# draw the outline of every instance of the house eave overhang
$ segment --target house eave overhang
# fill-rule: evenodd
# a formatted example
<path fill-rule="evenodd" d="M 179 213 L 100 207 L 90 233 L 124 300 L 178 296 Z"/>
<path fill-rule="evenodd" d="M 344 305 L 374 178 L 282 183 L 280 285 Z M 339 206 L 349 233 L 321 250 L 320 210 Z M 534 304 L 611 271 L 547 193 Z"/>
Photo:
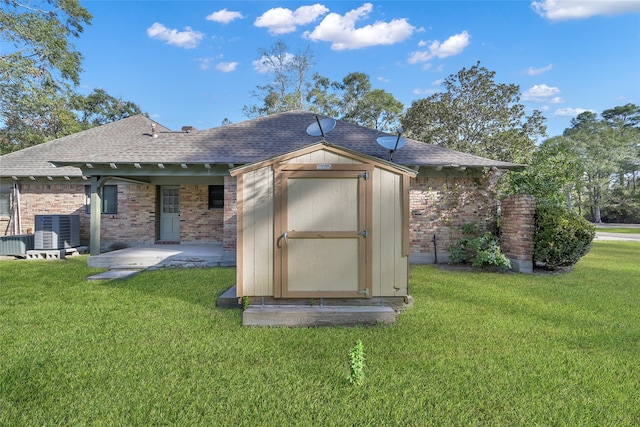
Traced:
<path fill-rule="evenodd" d="M 80 169 L 85 176 L 97 176 L 143 177 L 166 176 L 197 177 L 202 176 L 222 176 L 229 175 L 228 171 L 231 165 L 224 163 L 200 162 L 120 162 L 116 161 L 112 162 L 95 162 L 85 161 L 81 162 L 51 161 L 51 164 L 57 167 L 75 167 Z"/>
<path fill-rule="evenodd" d="M 526 169 L 528 165 L 510 164 L 506 163 L 486 164 L 479 165 L 477 164 L 465 164 L 444 163 L 440 164 L 419 164 L 411 166 L 412 169 L 417 170 L 421 168 L 439 171 L 449 171 L 482 170 L 495 168 L 498 169 L 520 172 Z"/>

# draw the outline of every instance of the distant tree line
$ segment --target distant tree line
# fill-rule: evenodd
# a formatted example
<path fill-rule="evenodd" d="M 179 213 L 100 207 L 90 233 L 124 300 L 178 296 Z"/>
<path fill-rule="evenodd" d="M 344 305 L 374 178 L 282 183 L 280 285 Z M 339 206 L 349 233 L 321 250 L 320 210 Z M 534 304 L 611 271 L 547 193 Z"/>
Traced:
<path fill-rule="evenodd" d="M 530 166 L 525 172 L 510 176 L 512 190 L 532 194 L 545 203 L 564 206 L 568 210 L 577 212 L 594 222 L 623 223 L 640 223 L 640 105 L 627 104 L 603 111 L 599 116 L 592 112 L 585 112 L 572 119 L 571 126 L 564 131 L 563 135 L 546 139 L 536 149 Z"/>

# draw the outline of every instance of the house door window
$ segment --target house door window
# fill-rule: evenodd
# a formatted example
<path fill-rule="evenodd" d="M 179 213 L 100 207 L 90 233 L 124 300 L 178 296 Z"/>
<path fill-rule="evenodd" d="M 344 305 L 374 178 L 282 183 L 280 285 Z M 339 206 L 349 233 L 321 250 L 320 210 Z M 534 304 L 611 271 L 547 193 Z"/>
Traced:
<path fill-rule="evenodd" d="M 160 241 L 179 242 L 180 240 L 180 186 L 163 186 L 161 189 L 161 194 L 160 207 L 161 211 L 160 216 Z"/>

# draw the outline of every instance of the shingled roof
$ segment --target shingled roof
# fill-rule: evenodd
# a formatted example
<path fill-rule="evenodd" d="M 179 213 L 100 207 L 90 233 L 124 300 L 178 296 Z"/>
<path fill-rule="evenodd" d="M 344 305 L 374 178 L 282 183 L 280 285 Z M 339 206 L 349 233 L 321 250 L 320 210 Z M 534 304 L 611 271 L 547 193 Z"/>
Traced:
<path fill-rule="evenodd" d="M 0 176 L 78 176 L 83 174 L 75 165 L 90 163 L 98 164 L 119 163 L 174 163 L 247 164 L 301 148 L 319 141 L 322 137 L 310 136 L 306 133 L 307 127 L 316 121 L 316 114 L 297 110 L 272 115 L 200 131 L 176 132 L 160 125 L 156 125 L 157 138 L 152 136 L 152 120 L 142 115 L 138 115 L 5 155 L 0 157 Z M 407 138 L 405 147 L 394 154 L 393 162 L 405 166 L 430 166 L 493 167 L 512 169 L 520 169 L 521 165 L 493 160 L 463 153 Z M 324 136 L 327 142 L 385 160 L 389 158 L 389 152 L 376 143 L 377 137 L 390 135 L 374 130 L 337 120 L 336 128 Z M 54 169 L 52 162 L 60 166 Z"/>

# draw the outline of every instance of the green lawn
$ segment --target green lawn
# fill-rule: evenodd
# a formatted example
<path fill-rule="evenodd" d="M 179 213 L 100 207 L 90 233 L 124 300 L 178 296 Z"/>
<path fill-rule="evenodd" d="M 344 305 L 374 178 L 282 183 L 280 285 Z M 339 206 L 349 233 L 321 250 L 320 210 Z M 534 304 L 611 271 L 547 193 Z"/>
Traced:
<path fill-rule="evenodd" d="M 596 242 L 591 253 L 566 275 L 531 275 L 442 271 L 429 266 L 412 267 L 411 286 L 415 307 L 402 313 L 394 325 L 368 327 L 297 329 L 242 328 L 240 310 L 215 309 L 215 297 L 234 282 L 234 269 L 148 271 L 128 280 L 99 283 L 84 280 L 95 271 L 87 267 L 85 256 L 64 261 L 0 261 L 0 425 L 145 426 L 153 425 L 316 426 L 411 426 L 475 425 L 640 426 L 640 244 L 621 242 Z M 348 384 L 348 352 L 361 338 L 367 357 L 364 386 L 356 387 Z"/>
<path fill-rule="evenodd" d="M 640 234 L 640 228 L 636 228 L 612 227 L 597 227 L 596 230 L 598 232 L 621 233 L 624 234 Z"/>

